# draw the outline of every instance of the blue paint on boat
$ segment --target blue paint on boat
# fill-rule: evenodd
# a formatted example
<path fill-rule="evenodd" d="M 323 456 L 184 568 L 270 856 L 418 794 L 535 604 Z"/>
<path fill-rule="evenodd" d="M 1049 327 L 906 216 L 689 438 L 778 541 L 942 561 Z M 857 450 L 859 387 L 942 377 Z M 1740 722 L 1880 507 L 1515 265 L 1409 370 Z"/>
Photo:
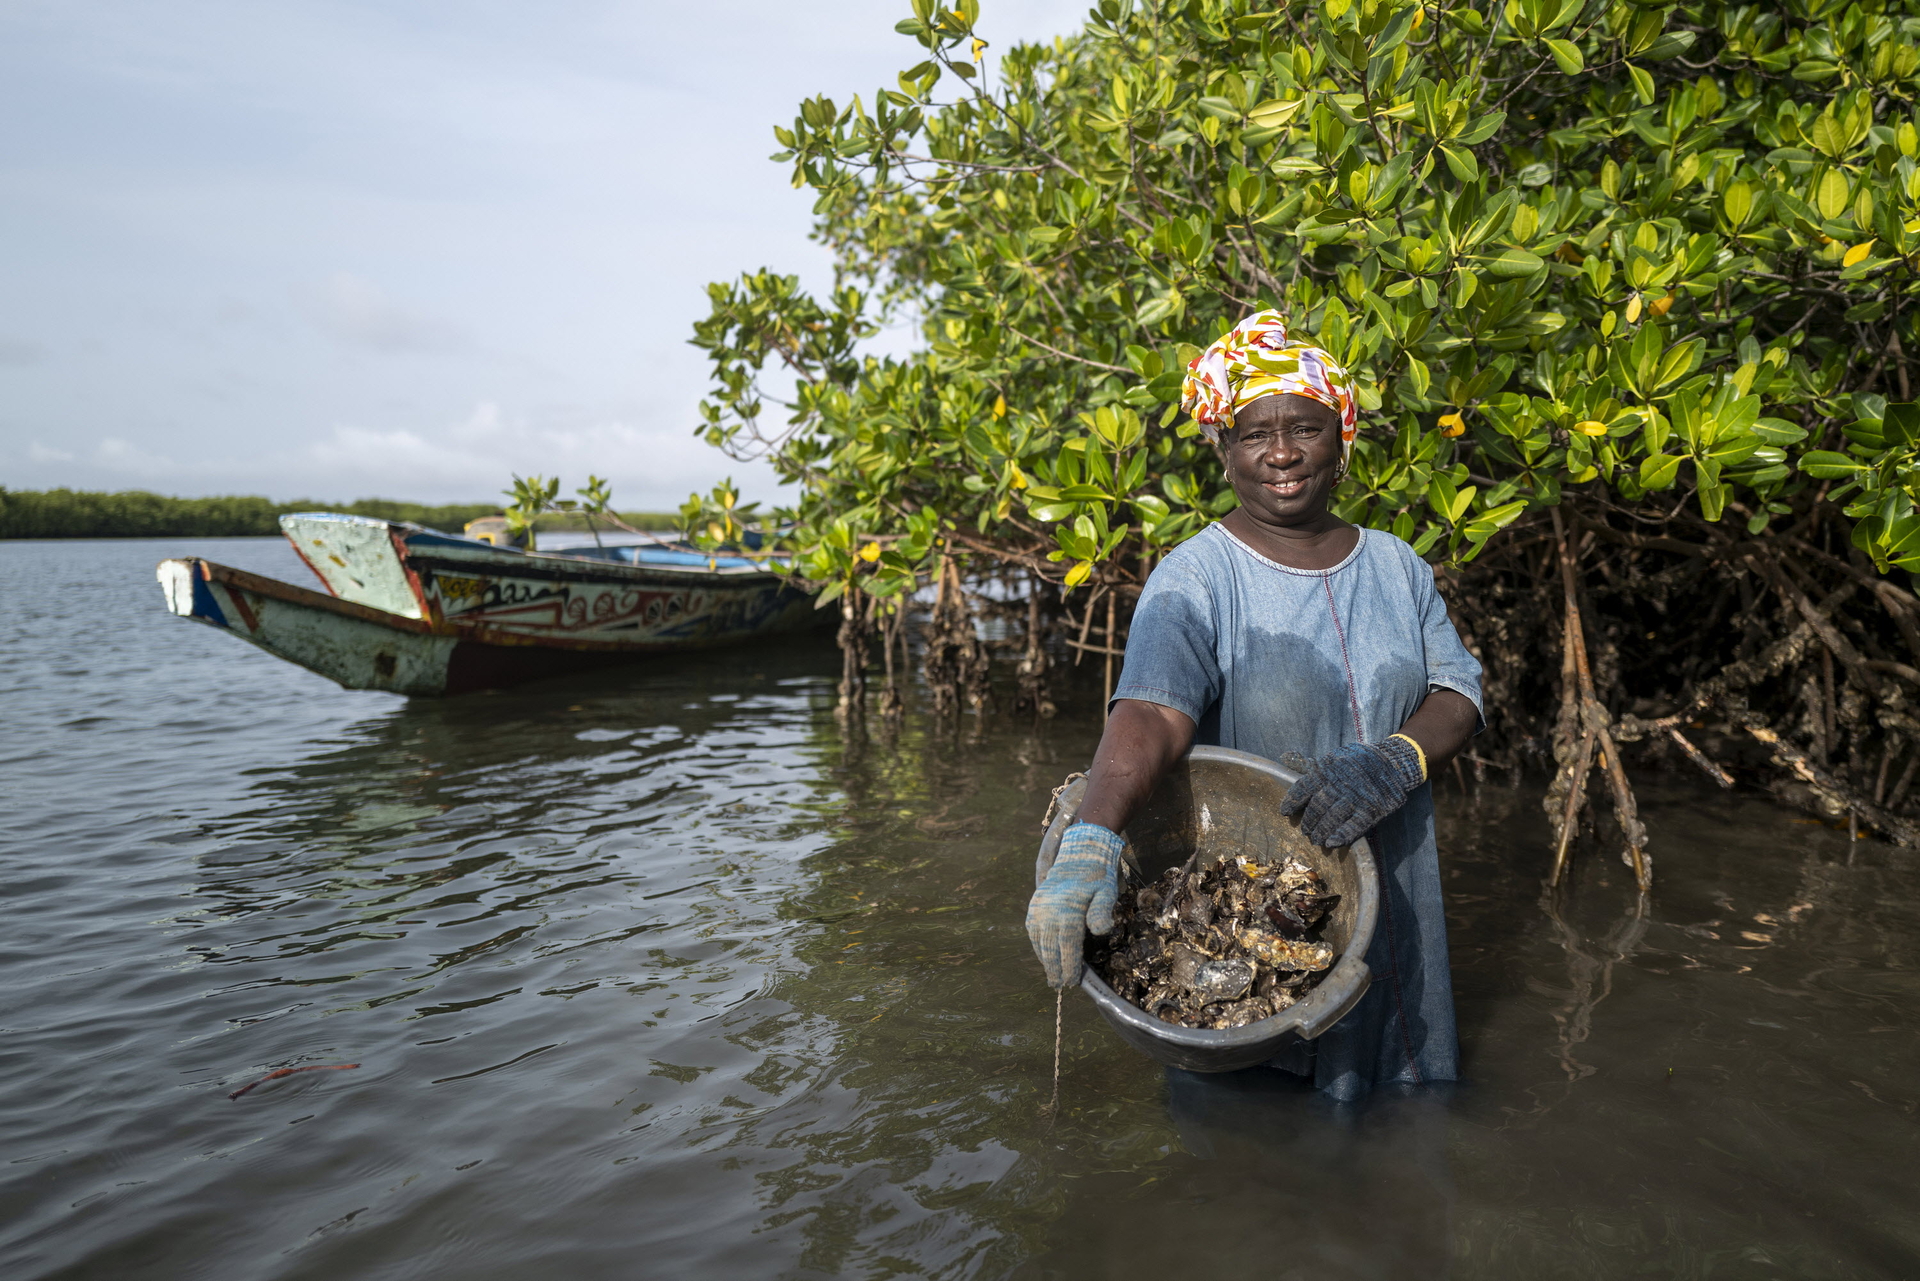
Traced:
<path fill-rule="evenodd" d="M 192 580 L 192 617 L 223 628 L 231 629 L 231 625 L 214 595 L 211 583 L 199 575 L 195 575 Z"/>
<path fill-rule="evenodd" d="M 768 567 L 767 563 L 746 557 L 720 554 L 710 555 L 682 545 L 638 544 L 587 548 L 574 548 L 548 553 L 582 559 L 613 561 L 626 564 L 672 566 L 702 569 L 759 569 Z"/>

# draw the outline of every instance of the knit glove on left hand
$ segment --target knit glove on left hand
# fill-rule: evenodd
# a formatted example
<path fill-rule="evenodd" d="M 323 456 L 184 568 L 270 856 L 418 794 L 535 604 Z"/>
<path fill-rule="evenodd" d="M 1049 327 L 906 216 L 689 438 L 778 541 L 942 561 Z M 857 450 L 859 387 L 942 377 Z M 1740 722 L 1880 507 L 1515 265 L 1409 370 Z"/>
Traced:
<path fill-rule="evenodd" d="M 1126 840 L 1105 827 L 1083 822 L 1070 826 L 1062 837 L 1054 862 L 1030 901 L 1025 926 L 1051 986 L 1057 989 L 1078 983 L 1082 967 L 1082 940 L 1087 931 L 1103 935 L 1112 930 L 1119 886 L 1119 863 Z"/>
<path fill-rule="evenodd" d="M 1391 737 L 1378 744 L 1350 744 L 1313 762 L 1293 785 L 1280 808 L 1285 817 L 1301 816 L 1301 829 L 1314 845 L 1328 848 L 1349 845 L 1399 808 L 1425 778 L 1419 752 L 1403 738 Z"/>

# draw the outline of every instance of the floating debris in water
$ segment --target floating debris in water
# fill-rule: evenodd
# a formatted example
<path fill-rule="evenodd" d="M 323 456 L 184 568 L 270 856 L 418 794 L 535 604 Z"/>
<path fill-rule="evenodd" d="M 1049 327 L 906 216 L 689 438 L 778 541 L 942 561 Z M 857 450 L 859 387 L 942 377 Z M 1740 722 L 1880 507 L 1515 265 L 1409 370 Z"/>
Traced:
<path fill-rule="evenodd" d="M 361 1067 L 358 1063 L 331 1065 L 311 1065 L 276 1070 L 228 1095 L 230 1100 L 236 1100 L 262 1084 L 298 1073 L 327 1070 L 352 1070 Z"/>
<path fill-rule="evenodd" d="M 1163 1021 L 1185 1027 L 1216 1029 L 1239 1027 L 1285 1011 L 1320 983 L 1336 957 L 1332 946 L 1318 937 L 1329 910 L 1339 901 L 1314 869 L 1296 858 L 1265 866 L 1242 860 L 1168 869 L 1156 882 L 1121 893 L 1114 929 L 1108 936 L 1089 939 L 1088 961 L 1119 996 Z"/>

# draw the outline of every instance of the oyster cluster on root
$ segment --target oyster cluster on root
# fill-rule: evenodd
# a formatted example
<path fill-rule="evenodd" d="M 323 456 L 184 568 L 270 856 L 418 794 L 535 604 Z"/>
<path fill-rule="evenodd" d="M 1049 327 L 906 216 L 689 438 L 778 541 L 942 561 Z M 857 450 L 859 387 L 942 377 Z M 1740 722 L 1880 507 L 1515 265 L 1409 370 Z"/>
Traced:
<path fill-rule="evenodd" d="M 1089 963 L 1121 997 L 1165 1022 L 1186 1027 L 1220 1029 L 1242 1026 L 1284 1011 L 1319 983 L 1335 959 L 1333 947 L 1318 937 L 1329 911 L 1338 900 L 1315 870 L 1297 859 L 1266 865 L 1229 859 L 1198 868 L 1171 868 L 1152 884 L 1123 890 L 1115 913 L 1115 929 L 1106 937 L 1090 936 L 1087 949 Z"/>

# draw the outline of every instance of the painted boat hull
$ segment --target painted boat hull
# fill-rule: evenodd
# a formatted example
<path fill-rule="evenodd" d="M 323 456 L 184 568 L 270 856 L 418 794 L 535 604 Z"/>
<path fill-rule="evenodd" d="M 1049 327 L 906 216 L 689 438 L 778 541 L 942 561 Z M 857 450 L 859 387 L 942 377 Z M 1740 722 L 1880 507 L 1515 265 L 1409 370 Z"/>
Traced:
<path fill-rule="evenodd" d="M 172 613 L 217 627 L 346 687 L 428 696 L 458 694 L 629 663 L 660 653 L 717 646 L 765 635 L 809 629 L 827 621 L 808 596 L 752 561 L 713 559 L 669 548 L 643 548 L 623 562 L 620 549 L 593 549 L 582 555 L 540 555 L 444 536 L 417 527 L 346 517 L 303 516 L 284 520 L 289 538 L 334 594 L 330 595 L 195 558 L 164 561 L 156 571 Z"/>

